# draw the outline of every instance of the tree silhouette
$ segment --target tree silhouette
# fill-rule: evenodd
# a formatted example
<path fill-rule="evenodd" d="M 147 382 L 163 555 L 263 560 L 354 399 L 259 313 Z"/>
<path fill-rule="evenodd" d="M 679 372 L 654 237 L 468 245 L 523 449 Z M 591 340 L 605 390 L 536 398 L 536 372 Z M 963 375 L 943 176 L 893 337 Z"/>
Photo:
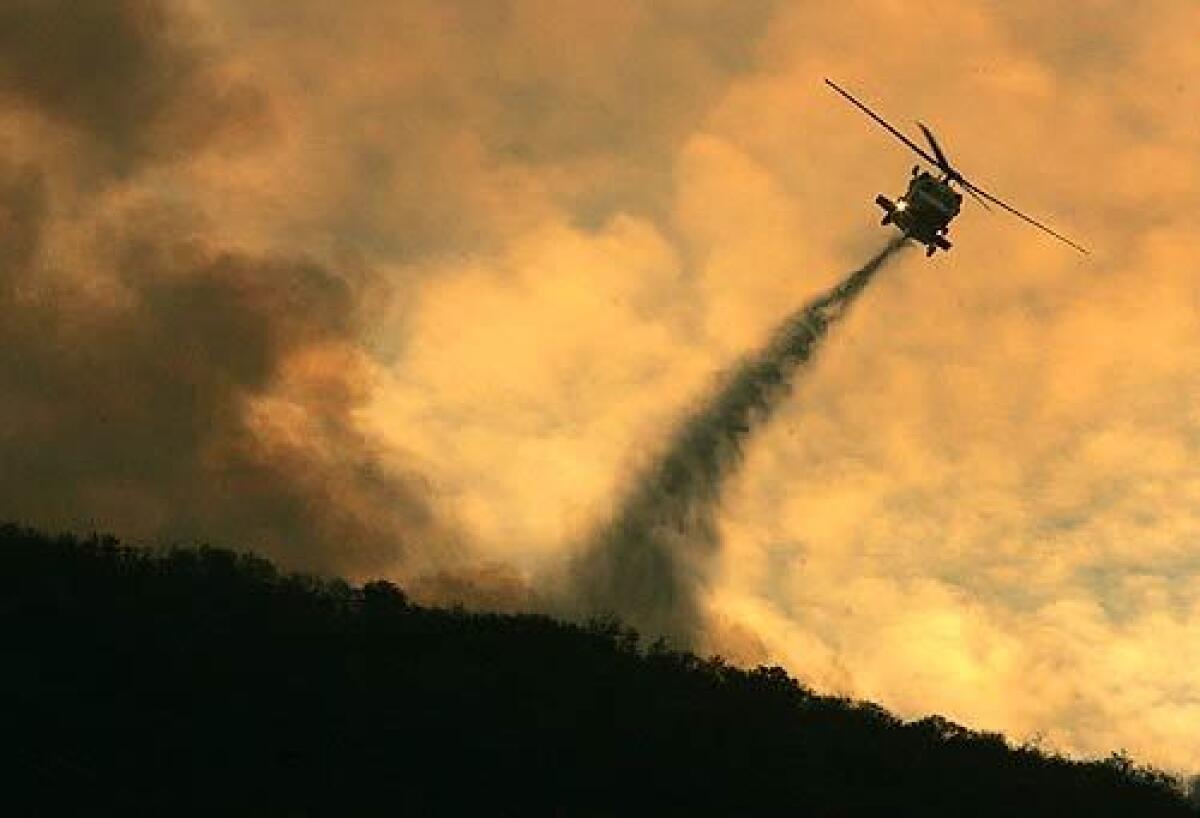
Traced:
<path fill-rule="evenodd" d="M 6 804 L 30 804 L 12 815 L 564 815 L 787 814 L 833 816 L 1196 816 L 1197 812 L 1175 781 L 1120 754 L 1096 762 L 1061 758 L 1029 746 L 1013 748 L 999 735 L 973 732 L 936 715 L 908 724 L 875 705 L 816 695 L 773 666 L 748 670 L 640 641 L 637 634 L 613 619 L 571 625 L 540 617 L 434 610 L 412 605 L 400 588 L 381 580 L 356 588 L 340 581 L 282 574 L 260 558 L 207 547 L 150 552 L 123 546 L 111 538 L 49 537 L 12 525 L 0 526 L 5 664 L 0 683 L 5 710 Z"/>

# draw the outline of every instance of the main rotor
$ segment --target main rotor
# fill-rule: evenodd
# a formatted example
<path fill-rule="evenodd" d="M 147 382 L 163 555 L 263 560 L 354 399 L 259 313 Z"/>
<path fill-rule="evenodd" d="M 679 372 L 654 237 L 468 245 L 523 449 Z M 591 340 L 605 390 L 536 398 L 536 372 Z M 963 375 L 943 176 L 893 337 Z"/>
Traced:
<path fill-rule="evenodd" d="M 826 77 L 825 83 L 863 112 L 928 163 L 941 170 L 943 183 L 957 183 L 986 209 L 990 211 L 989 202 L 996 205 L 1084 254 L 1089 252 L 1082 246 L 1022 212 L 972 183 L 952 165 L 931 130 L 919 120 L 917 124 L 929 145 L 932 155 L 873 111 L 869 107 Z"/>

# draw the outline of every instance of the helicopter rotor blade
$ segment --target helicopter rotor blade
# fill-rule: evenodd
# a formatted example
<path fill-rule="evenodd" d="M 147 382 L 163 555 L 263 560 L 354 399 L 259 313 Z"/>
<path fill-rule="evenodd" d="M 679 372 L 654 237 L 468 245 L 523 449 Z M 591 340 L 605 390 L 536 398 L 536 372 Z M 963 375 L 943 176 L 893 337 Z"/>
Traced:
<path fill-rule="evenodd" d="M 875 121 L 931 165 L 942 167 L 942 163 L 936 158 L 932 156 L 918 145 L 853 96 L 826 77 L 825 83 Z"/>
<path fill-rule="evenodd" d="M 948 160 L 928 128 L 923 123 L 917 122 L 937 156 L 932 156 L 922 148 L 848 92 L 826 77 L 824 82 L 930 164 L 943 170 L 949 178 L 958 183 L 974 197 L 986 209 L 990 209 L 986 202 L 990 202 L 1084 254 L 1090 254 L 1087 249 L 1042 223 L 1025 214 L 991 194 L 968 181 L 950 165 Z"/>
<path fill-rule="evenodd" d="M 977 187 L 965 179 L 959 181 L 965 189 L 995 204 L 1033 226 L 1043 231 L 1085 255 L 1090 254 L 1087 249 L 1042 223 L 1025 214 L 991 194 Z"/>
<path fill-rule="evenodd" d="M 937 163 L 942 170 L 949 176 L 957 180 L 961 180 L 961 177 L 951 164 L 929 128 L 923 123 L 919 121 L 916 124 L 918 125 L 932 149 L 937 159 Z"/>
<path fill-rule="evenodd" d="M 987 211 L 992 210 L 986 200 L 981 197 L 972 186 L 968 185 L 961 173 L 951 165 L 947 157 L 930 129 L 923 123 L 918 120 L 918 124 L 938 159 L 941 168 L 951 180 L 961 183 L 966 191 Z"/>
<path fill-rule="evenodd" d="M 976 201 L 984 209 L 990 212 L 992 209 L 984 198 L 979 195 L 973 187 L 968 184 L 960 177 L 958 178 L 963 187 Z"/>

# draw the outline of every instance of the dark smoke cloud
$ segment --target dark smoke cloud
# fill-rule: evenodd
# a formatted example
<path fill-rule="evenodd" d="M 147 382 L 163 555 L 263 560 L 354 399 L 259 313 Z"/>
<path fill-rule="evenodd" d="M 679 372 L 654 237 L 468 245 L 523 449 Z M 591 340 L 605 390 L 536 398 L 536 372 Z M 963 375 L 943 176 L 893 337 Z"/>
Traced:
<path fill-rule="evenodd" d="M 385 282 L 365 262 L 334 268 L 299 251 L 236 249 L 180 197 L 165 208 L 140 174 L 168 161 L 184 166 L 232 130 L 260 125 L 265 101 L 252 87 L 229 78 L 214 53 L 184 33 L 188 22 L 174 4 L 154 0 L 19 0 L 0 7 L 0 101 L 17 106 L 21 116 L 5 120 L 17 157 L 0 165 L 0 517 L 54 529 L 109 531 L 141 542 L 204 541 L 257 550 L 292 568 L 360 575 L 434 566 L 454 553 L 459 539 L 433 514 L 424 485 L 356 425 L 355 413 L 370 399 L 372 364 L 361 348 L 371 305 L 385 296 Z"/>
<path fill-rule="evenodd" d="M 0 262 L 6 274 L 0 280 L 0 292 L 9 297 L 28 273 L 41 239 L 47 209 L 46 188 L 43 176 L 36 168 L 18 166 L 6 161 L 0 161 Z"/>
<path fill-rule="evenodd" d="M 388 473 L 369 441 L 355 430 L 351 415 L 364 397 L 366 375 L 351 349 L 361 328 L 354 283 L 316 264 L 289 258 L 255 257 L 220 251 L 201 242 L 140 237 L 124 240 L 117 250 L 134 303 L 116 311 L 83 314 L 64 308 L 64 294 L 55 293 L 53 304 L 21 297 L 21 288 L 9 289 L 0 301 L 6 319 L 0 332 L 0 463 L 0 516 L 74 528 L 109 527 L 151 538 L 220 541 L 261 550 L 294 567 L 355 572 L 390 569 L 415 537 L 427 547 L 443 538 L 417 484 Z M 37 240 L 39 199 L 36 177 L 11 170 L 0 182 L 0 211 L 16 229 L 5 232 L 0 253 L 13 266 L 30 261 Z M 256 409 L 256 402 L 273 399 L 283 405 Z"/>
<path fill-rule="evenodd" d="M 461 565 L 415 577 L 405 583 L 405 591 L 420 604 L 435 607 L 461 607 L 467 610 L 494 613 L 525 613 L 546 610 L 545 599 L 525 578 L 503 563 L 490 562 L 471 566 Z"/>
<path fill-rule="evenodd" d="M 580 5 L 364 2 L 336 8 L 324 3 L 176 3 L 169 0 L 15 0 L 0 7 L 0 135 L 15 163 L 0 169 L 0 197 L 7 229 L 0 241 L 0 307 L 5 314 L 0 355 L 0 516 L 49 527 L 98 528 L 136 539 L 203 539 L 260 550 L 289 566 L 361 575 L 414 559 L 406 574 L 447 577 L 443 557 L 461 539 L 437 519 L 422 480 L 395 468 L 400 454 L 361 431 L 355 416 L 372 399 L 374 369 L 363 337 L 377 333 L 365 305 L 383 303 L 380 269 L 398 278 L 414 260 L 499 246 L 528 225 L 561 215 L 595 226 L 616 212 L 664 209 L 672 196 L 671 158 L 735 76 L 748 72 L 775 0 L 739 4 L 624 1 L 607 10 Z M 472 574 L 469 580 L 428 581 L 433 597 L 513 583 Z"/>
<path fill-rule="evenodd" d="M 177 158 L 225 136 L 250 133 L 266 124 L 265 98 L 249 84 L 225 75 L 218 59 L 186 34 L 188 22 L 170 4 L 159 0 L 9 0 L 0 7 L 0 98 L 85 137 L 92 154 L 93 170 L 128 171 L 141 162 Z"/>
<path fill-rule="evenodd" d="M 899 237 L 837 286 L 786 319 L 763 349 L 743 361 L 720 385 L 712 396 L 674 432 L 665 450 L 633 486 L 615 516 L 601 528 L 572 568 L 572 597 L 585 613 L 615 613 L 648 635 L 663 636 L 679 646 L 696 647 L 703 619 L 696 594 L 704 585 L 705 569 L 720 544 L 716 513 L 723 486 L 742 459 L 743 446 L 753 430 L 765 424 L 787 392 L 796 369 L 807 362 L 829 326 L 839 318 L 881 267 L 905 244 Z"/>

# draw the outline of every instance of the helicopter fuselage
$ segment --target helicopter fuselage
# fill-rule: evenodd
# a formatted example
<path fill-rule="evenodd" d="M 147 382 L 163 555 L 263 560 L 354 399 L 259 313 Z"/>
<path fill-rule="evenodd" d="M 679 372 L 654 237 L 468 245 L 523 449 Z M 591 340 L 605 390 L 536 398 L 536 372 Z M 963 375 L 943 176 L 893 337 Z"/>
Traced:
<path fill-rule="evenodd" d="M 881 194 L 875 200 L 885 212 L 882 225 L 893 224 L 903 232 L 905 236 L 926 245 L 928 255 L 932 255 L 938 249 L 949 250 L 951 245 L 946 236 L 951 222 L 961 210 L 962 195 L 952 188 L 948 179 L 940 178 L 914 168 L 907 191 L 894 202 Z"/>
<path fill-rule="evenodd" d="M 990 210 L 989 203 L 1002 209 L 1084 254 L 1088 252 L 1085 248 L 971 182 L 958 170 L 954 168 L 929 127 L 923 123 L 916 122 L 933 153 L 927 151 L 843 88 L 826 78 L 825 83 L 924 160 L 941 171 L 940 178 L 915 166 L 908 190 L 895 203 L 881 194 L 875 200 L 885 211 L 883 225 L 894 224 L 902 230 L 906 238 L 912 238 L 926 245 L 928 255 L 932 256 L 937 249 L 949 250 L 951 246 L 945 236 L 950 222 L 956 217 L 961 207 L 962 195 L 951 187 L 951 182 L 956 183 L 986 209 Z"/>

